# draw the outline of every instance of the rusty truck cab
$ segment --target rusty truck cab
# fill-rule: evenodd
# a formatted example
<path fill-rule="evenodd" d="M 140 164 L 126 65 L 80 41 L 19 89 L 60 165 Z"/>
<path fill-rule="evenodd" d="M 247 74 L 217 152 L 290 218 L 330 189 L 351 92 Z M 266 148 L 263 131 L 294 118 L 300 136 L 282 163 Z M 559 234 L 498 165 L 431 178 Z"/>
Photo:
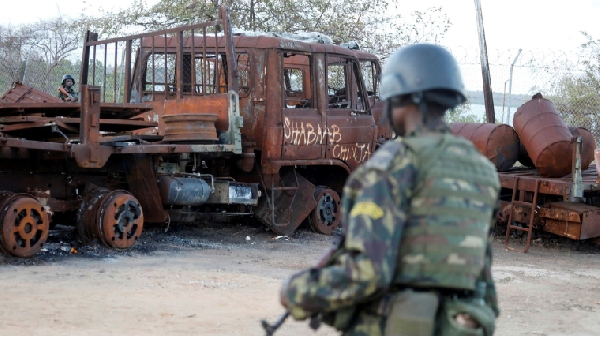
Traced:
<path fill-rule="evenodd" d="M 227 75 L 230 66 L 225 55 L 224 37 L 185 38 L 183 45 L 178 47 L 176 39 L 160 37 L 143 39 L 134 73 L 132 88 L 132 101 L 161 103 L 165 101 L 186 99 L 226 93 L 231 90 L 238 92 L 244 119 L 242 133 L 244 140 L 256 143 L 258 148 L 264 151 L 263 160 L 301 160 L 336 159 L 345 163 L 349 170 L 353 169 L 373 152 L 372 142 L 376 140 L 373 107 L 380 107 L 377 97 L 380 68 L 377 58 L 373 55 L 362 51 L 354 51 L 334 45 L 312 44 L 280 38 L 264 36 L 255 37 L 241 36 L 233 38 L 238 86 L 233 88 Z M 225 111 L 214 104 L 216 96 L 208 96 L 213 100 L 197 110 L 206 111 L 206 105 L 217 112 Z M 181 49 L 182 70 L 177 69 L 177 49 Z M 381 113 L 378 109 L 375 119 L 379 119 Z M 384 132 L 380 137 L 390 137 Z"/>
<path fill-rule="evenodd" d="M 239 110 L 244 123 L 240 126 L 242 153 L 238 156 L 230 175 L 260 183 L 268 199 L 267 210 L 273 217 L 275 198 L 293 187 L 302 191 L 298 176 L 305 178 L 314 187 L 324 188 L 338 200 L 349 173 L 370 157 L 380 143 L 391 136 L 389 128 L 381 128 L 383 106 L 378 98 L 379 61 L 375 55 L 330 44 L 311 43 L 270 36 L 233 36 L 233 47 L 228 47 L 224 37 L 203 35 L 191 37 L 149 37 L 142 39 L 132 79 L 131 101 L 150 102 L 153 106 L 155 115 L 159 117 L 175 114 L 200 112 L 218 114 L 216 125 L 218 132 L 231 126 L 228 114 L 228 93 L 233 92 L 239 96 Z M 261 219 L 269 225 L 297 225 L 277 231 L 286 234 L 297 226 L 313 208 L 310 203 L 306 206 L 308 213 L 298 212 L 299 222 L 282 219 L 289 224 L 276 223 L 274 219 Z M 164 134 L 164 121 L 159 119 L 158 134 Z"/>

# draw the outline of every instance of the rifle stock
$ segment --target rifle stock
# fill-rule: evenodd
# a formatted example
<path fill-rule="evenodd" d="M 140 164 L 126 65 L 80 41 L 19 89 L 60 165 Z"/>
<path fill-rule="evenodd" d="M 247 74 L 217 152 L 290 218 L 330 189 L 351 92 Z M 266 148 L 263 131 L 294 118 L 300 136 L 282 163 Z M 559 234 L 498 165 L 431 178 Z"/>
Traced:
<path fill-rule="evenodd" d="M 68 97 L 68 101 L 72 101 L 73 99 L 71 95 L 71 94 L 68 93 L 63 87 L 64 86 L 60 86 L 59 89 L 60 92 Z"/>

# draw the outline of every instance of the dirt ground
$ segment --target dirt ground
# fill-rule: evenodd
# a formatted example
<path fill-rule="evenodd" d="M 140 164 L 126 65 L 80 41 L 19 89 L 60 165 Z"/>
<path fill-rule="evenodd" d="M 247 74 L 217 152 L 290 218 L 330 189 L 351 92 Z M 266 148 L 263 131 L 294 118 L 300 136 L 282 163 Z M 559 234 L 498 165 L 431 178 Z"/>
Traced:
<path fill-rule="evenodd" d="M 60 234 L 51 236 L 43 252 L 30 259 L 20 259 L 0 256 L 0 335 L 264 335 L 261 318 L 274 323 L 283 311 L 278 301 L 280 282 L 291 274 L 315 263 L 338 237 L 315 234 L 305 228 L 298 229 L 290 238 L 276 238 L 262 227 L 254 225 L 226 224 L 202 224 L 198 226 L 173 226 L 166 232 L 159 226 L 146 228 L 137 244 L 128 251 L 109 250 L 96 243 L 79 247 L 76 254 L 70 253 L 68 238 Z M 600 335 L 600 246 L 574 242 L 551 236 L 538 236 L 528 254 L 505 251 L 501 237 L 495 241 L 493 271 L 498 287 L 501 310 L 496 335 Z M 277 331 L 277 335 L 337 335 L 336 331 L 326 326 L 314 331 L 310 329 L 307 322 L 297 322 L 290 319 Z"/>

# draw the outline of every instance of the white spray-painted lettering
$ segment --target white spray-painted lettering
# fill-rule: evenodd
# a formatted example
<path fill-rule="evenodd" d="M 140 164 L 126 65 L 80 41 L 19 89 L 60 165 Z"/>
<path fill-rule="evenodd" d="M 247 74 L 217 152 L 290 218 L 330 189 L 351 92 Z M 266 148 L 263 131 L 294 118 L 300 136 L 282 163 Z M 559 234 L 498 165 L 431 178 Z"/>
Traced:
<path fill-rule="evenodd" d="M 306 145 L 325 144 L 327 135 L 329 138 L 329 143 L 336 143 L 342 140 L 342 136 L 339 126 L 335 125 L 323 128 L 319 123 L 315 128 L 311 123 L 305 122 L 290 121 L 286 116 L 284 123 L 284 137 L 293 145 Z"/>
<path fill-rule="evenodd" d="M 370 157 L 371 153 L 370 148 L 370 144 L 364 143 L 358 143 L 354 145 L 335 145 L 333 148 L 333 157 L 345 161 L 353 160 L 356 162 L 361 163 L 365 161 Z"/>

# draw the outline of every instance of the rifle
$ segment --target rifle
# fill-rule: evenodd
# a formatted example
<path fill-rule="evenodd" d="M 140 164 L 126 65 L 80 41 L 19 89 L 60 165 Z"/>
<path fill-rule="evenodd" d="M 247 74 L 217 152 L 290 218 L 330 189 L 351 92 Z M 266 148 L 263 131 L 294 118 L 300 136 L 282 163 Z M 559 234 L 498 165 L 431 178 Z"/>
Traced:
<path fill-rule="evenodd" d="M 264 330 L 265 330 L 266 336 L 273 336 L 275 331 L 283 324 L 291 312 L 287 311 L 277 320 L 277 322 L 272 325 L 268 324 L 268 323 L 265 319 L 261 320 L 261 324 Z"/>
<path fill-rule="evenodd" d="M 59 89 L 60 92 L 68 97 L 68 101 L 73 101 L 73 98 L 70 93 L 67 92 L 63 87 L 64 86 L 60 86 Z"/>
<path fill-rule="evenodd" d="M 335 246 L 326 252 L 321 258 L 317 264 L 316 268 L 321 268 L 328 265 L 333 255 L 341 248 L 342 248 L 345 242 L 345 237 L 341 237 Z M 265 320 L 261 320 L 261 325 L 265 331 L 266 336 L 273 336 L 275 332 L 285 321 L 290 314 L 287 310 L 275 323 L 271 325 Z M 311 329 L 316 330 L 320 328 L 321 321 L 319 319 L 318 313 L 314 313 L 311 317 L 309 325 Z"/>

